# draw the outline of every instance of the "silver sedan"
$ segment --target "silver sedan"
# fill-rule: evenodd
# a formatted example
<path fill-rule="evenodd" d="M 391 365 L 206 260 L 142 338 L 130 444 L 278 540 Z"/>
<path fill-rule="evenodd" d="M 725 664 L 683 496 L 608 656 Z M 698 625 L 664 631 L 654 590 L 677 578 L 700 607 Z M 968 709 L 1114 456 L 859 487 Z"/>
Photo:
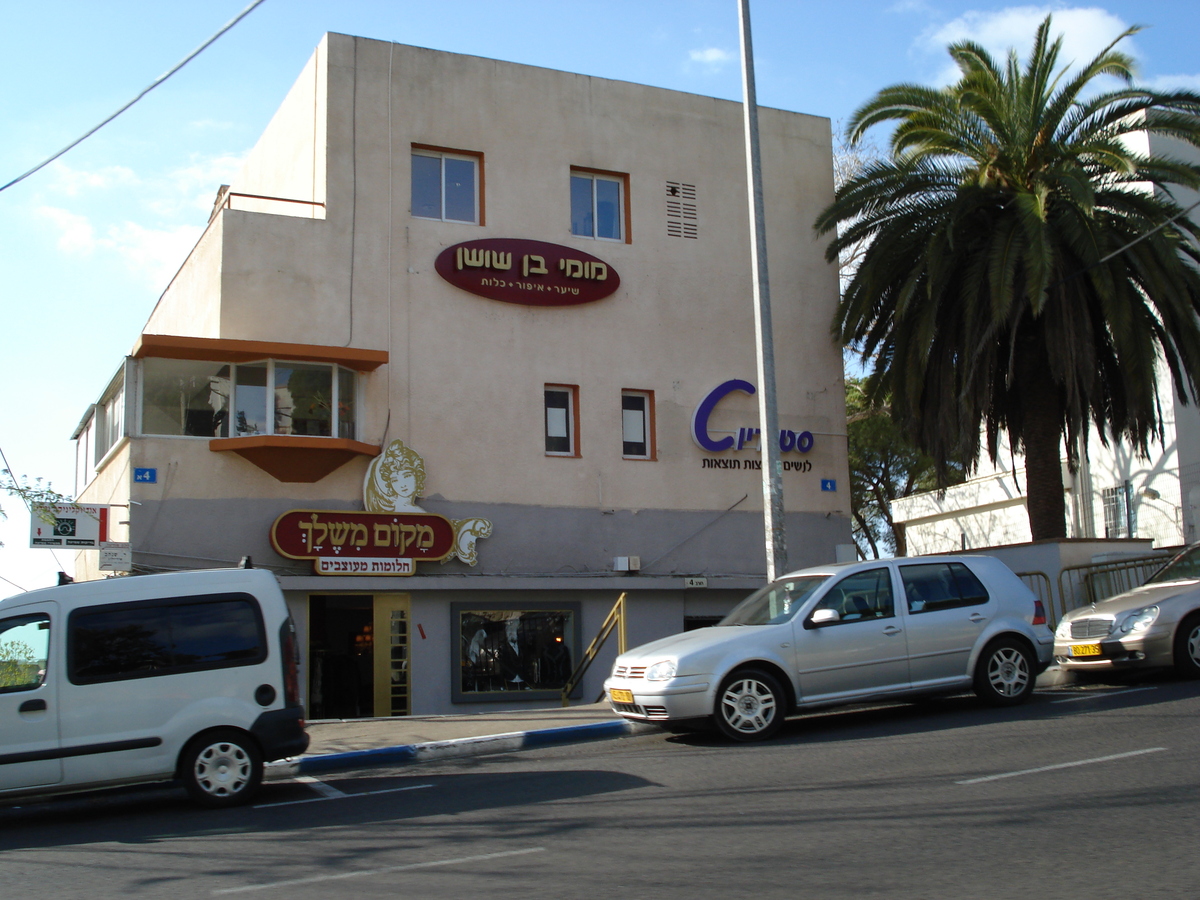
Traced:
<path fill-rule="evenodd" d="M 890 697 L 901 698 L 974 689 L 982 699 L 997 706 L 1019 703 L 1029 698 L 1037 675 L 1049 665 L 1053 640 L 1040 602 L 1010 569 L 994 558 L 965 555 L 886 560 L 811 568 L 791 573 L 751 595 L 716 626 L 667 637 L 619 655 L 605 687 L 613 710 L 629 719 L 667 724 L 711 720 L 728 736 L 737 740 L 763 739 L 775 733 L 790 711 Z"/>
<path fill-rule="evenodd" d="M 1176 557 L 1142 586 L 1113 597 L 1068 612 L 1060 622 L 1055 634 L 1054 655 L 1061 669 L 1077 671 L 1096 671 L 1148 667 L 1172 667 L 1183 677 L 1200 678 L 1200 545 L 1194 545 Z"/>

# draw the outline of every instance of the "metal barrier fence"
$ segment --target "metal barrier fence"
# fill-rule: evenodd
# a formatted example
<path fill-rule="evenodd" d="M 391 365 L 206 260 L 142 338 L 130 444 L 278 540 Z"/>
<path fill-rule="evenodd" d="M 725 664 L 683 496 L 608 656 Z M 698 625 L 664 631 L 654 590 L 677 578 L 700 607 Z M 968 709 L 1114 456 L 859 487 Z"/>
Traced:
<path fill-rule="evenodd" d="M 1068 611 L 1118 594 L 1142 585 L 1174 555 L 1175 549 L 1165 549 L 1152 555 L 1119 559 L 1104 562 L 1068 567 L 1061 570 L 1058 580 L 1058 602 L 1053 612 L 1051 627 Z"/>

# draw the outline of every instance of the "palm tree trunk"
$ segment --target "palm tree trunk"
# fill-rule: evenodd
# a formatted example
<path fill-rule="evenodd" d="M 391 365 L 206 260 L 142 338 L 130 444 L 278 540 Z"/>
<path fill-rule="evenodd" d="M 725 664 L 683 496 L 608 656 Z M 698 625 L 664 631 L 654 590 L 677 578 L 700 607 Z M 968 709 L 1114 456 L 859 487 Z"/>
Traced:
<path fill-rule="evenodd" d="M 1066 538 L 1065 505 L 1060 449 L 1064 418 L 1064 404 L 1061 388 L 1054 384 L 1042 341 L 1026 337 L 1020 343 L 1021 349 L 1017 361 L 1017 380 L 1022 402 L 1022 427 L 1021 442 L 1026 464 L 1026 503 L 1032 539 L 1036 541 Z"/>

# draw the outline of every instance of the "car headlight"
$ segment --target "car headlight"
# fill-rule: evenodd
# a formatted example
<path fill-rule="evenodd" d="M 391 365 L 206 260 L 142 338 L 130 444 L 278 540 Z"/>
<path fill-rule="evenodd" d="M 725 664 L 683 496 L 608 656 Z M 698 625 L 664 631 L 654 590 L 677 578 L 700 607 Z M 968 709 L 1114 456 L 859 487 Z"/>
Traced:
<path fill-rule="evenodd" d="M 663 681 L 668 680 L 674 677 L 676 673 L 676 662 L 672 660 L 658 662 L 648 667 L 645 672 L 645 679 L 648 681 Z"/>
<path fill-rule="evenodd" d="M 1127 614 L 1118 627 L 1120 632 L 1124 634 L 1137 634 L 1146 631 L 1156 619 L 1160 611 L 1158 606 L 1154 605 L 1137 610 Z"/>
<path fill-rule="evenodd" d="M 1055 638 L 1059 640 L 1066 640 L 1070 638 L 1071 634 L 1071 621 L 1064 619 L 1058 625 L 1055 634 Z"/>

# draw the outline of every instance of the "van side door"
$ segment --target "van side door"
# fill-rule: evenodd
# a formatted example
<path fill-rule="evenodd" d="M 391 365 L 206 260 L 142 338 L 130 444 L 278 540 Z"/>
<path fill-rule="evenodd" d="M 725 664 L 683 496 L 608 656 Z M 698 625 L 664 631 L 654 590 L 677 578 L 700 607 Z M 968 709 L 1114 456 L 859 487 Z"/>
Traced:
<path fill-rule="evenodd" d="M 61 637 L 58 632 L 56 603 L 47 602 L 22 608 L 20 612 L 0 619 L 0 791 L 55 784 L 62 780 L 57 693 L 62 668 Z"/>

